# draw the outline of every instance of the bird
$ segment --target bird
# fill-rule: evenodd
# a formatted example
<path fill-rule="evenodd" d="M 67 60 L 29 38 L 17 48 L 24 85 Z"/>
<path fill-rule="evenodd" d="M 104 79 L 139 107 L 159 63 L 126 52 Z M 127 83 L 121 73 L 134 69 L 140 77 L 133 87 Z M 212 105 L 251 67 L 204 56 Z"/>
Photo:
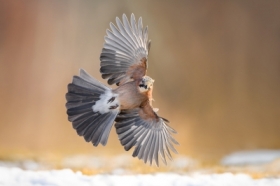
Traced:
<path fill-rule="evenodd" d="M 109 134 L 113 125 L 115 126 L 120 142 L 126 151 L 134 148 L 132 156 L 137 157 L 146 163 L 159 165 L 159 158 L 167 166 L 167 159 L 172 160 L 171 152 L 178 153 L 173 145 L 180 145 L 172 135 L 178 133 L 169 125 L 169 121 L 157 114 L 158 109 L 152 107 L 153 98 L 152 95 L 154 81 L 151 77 L 147 76 L 148 60 L 148 55 L 151 45 L 151 40 L 148 40 L 148 25 L 144 29 L 141 16 L 137 21 L 132 13 L 129 20 L 125 14 L 122 15 L 122 20 L 116 16 L 116 25 L 110 22 L 110 29 L 106 30 L 105 42 L 100 55 L 100 72 L 103 79 L 106 79 L 109 85 L 116 85 L 114 89 L 102 83 L 88 74 L 85 70 L 81 69 L 78 76 L 73 76 L 72 82 L 68 84 L 68 91 L 66 94 L 66 107 L 69 120 L 79 136 L 83 136 L 86 142 L 90 142 L 95 146 L 101 145 L 105 146 L 108 140 Z"/>

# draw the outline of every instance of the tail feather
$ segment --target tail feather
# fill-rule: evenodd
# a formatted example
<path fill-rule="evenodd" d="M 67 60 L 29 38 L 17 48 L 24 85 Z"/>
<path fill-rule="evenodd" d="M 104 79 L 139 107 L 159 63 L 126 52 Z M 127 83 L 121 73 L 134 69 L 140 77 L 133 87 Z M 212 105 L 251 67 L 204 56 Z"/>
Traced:
<path fill-rule="evenodd" d="M 66 108 L 68 109 L 73 108 L 84 105 L 88 103 L 90 103 L 94 104 L 96 102 L 93 100 L 98 100 L 100 96 L 100 94 L 88 95 L 89 96 L 85 95 L 79 95 L 76 93 L 72 93 L 68 92 L 67 94 L 66 92 L 66 99 L 68 100 L 66 104 Z"/>
<path fill-rule="evenodd" d="M 91 105 L 92 104 L 88 104 L 86 105 L 74 108 L 71 108 L 67 110 L 67 112 L 68 116 L 72 116 L 85 113 L 86 112 L 90 112 L 92 110 Z"/>
<path fill-rule="evenodd" d="M 94 119 L 96 116 L 96 114 L 92 114 L 89 116 L 84 116 L 79 120 L 75 120 L 73 123 L 73 128 L 76 129 L 78 135 L 83 136 L 85 136 L 85 133 L 86 135 L 88 129 L 92 126 L 94 126 Z M 88 141 L 85 137 L 86 141 L 88 142 Z"/>
<path fill-rule="evenodd" d="M 99 126 L 96 131 L 97 134 L 100 134 L 92 136 L 92 141 L 94 146 L 97 146 L 99 142 L 103 145 L 105 145 L 107 144 L 107 140 L 111 129 L 113 124 L 113 122 L 111 122 L 111 125 L 97 125 Z M 103 122 L 106 123 L 108 121 L 114 121 L 118 113 L 119 112 L 112 112 L 111 114 L 107 113 L 100 115 L 100 117 L 99 121 L 96 122 L 101 123 Z"/>
<path fill-rule="evenodd" d="M 105 90 L 109 90 L 109 88 L 104 85 L 100 82 L 89 75 L 85 70 L 81 69 L 80 70 L 80 77 L 86 81 L 96 86 L 100 87 L 100 88 Z"/>
<path fill-rule="evenodd" d="M 89 103 L 94 104 L 95 102 L 91 100 L 86 100 L 82 101 L 70 102 L 66 103 L 66 107 L 69 109 L 82 106 L 88 104 Z"/>
<path fill-rule="evenodd" d="M 99 96 L 102 92 L 101 91 L 99 92 L 100 91 L 93 92 L 93 90 L 88 89 L 78 85 L 76 85 L 72 83 L 68 84 L 68 93 L 72 93 L 77 95 L 78 96 L 85 96 L 89 97 L 87 96 L 96 97 L 98 94 Z M 68 100 L 71 101 L 76 101 L 74 100 Z"/>
<path fill-rule="evenodd" d="M 73 79 L 72 84 L 82 87 L 89 90 L 95 91 L 97 93 L 101 93 L 105 91 L 103 90 L 108 90 L 110 89 L 105 89 L 104 85 L 103 87 L 102 87 L 98 85 L 88 82 L 84 79 L 78 76 L 74 76 Z"/>
<path fill-rule="evenodd" d="M 85 102 L 87 102 L 94 99 L 98 99 L 100 95 L 99 94 L 93 95 L 89 95 L 87 96 L 83 95 L 79 95 L 75 93 L 68 92 L 67 94 L 66 92 L 66 99 L 69 100 L 70 103 Z"/>
<path fill-rule="evenodd" d="M 83 115 L 90 114 L 92 115 L 92 111 L 89 111 L 87 112 L 75 115 L 69 116 L 68 114 L 68 120 L 71 122 L 75 121 L 79 119 L 81 119 L 86 116 Z"/>
<path fill-rule="evenodd" d="M 68 91 L 66 94 L 66 98 L 67 102 L 66 105 L 68 117 L 68 120 L 72 122 L 73 128 L 76 130 L 77 134 L 84 137 L 85 141 L 92 142 L 94 146 L 97 146 L 100 142 L 102 145 L 106 145 L 111 128 L 118 113 L 117 109 L 109 112 L 104 113 L 100 113 L 93 110 L 93 107 L 100 98 L 106 91 L 110 91 L 110 89 L 89 75 L 83 70 L 81 68 L 79 76 L 74 76 L 72 82 L 68 86 Z"/>
<path fill-rule="evenodd" d="M 101 135 L 99 139 L 102 145 L 103 144 L 105 146 L 107 142 L 107 140 L 109 136 L 110 131 L 112 127 L 112 124 L 111 126 L 107 125 L 108 126 L 105 126 L 102 133 L 103 133 L 102 137 Z M 110 116 L 109 120 L 113 120 L 113 122 L 118 114 L 118 112 L 114 112 L 114 114 L 110 115 Z"/>

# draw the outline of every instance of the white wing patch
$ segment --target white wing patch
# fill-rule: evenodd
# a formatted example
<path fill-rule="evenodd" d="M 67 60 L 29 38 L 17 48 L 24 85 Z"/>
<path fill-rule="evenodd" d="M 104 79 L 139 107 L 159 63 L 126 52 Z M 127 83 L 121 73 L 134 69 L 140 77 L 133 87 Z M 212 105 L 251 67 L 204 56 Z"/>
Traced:
<path fill-rule="evenodd" d="M 106 112 L 116 111 L 116 108 L 119 112 L 119 104 L 120 106 L 118 99 L 118 94 L 114 94 L 111 90 L 107 90 L 105 93 L 100 96 L 100 98 L 92 107 L 93 112 L 99 112 L 101 114 L 108 113 Z"/>

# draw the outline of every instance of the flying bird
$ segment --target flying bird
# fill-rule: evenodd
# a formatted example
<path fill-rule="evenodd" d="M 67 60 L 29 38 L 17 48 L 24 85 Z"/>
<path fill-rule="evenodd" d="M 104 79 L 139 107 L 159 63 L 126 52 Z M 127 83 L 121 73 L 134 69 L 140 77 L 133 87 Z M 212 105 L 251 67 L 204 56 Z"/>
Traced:
<path fill-rule="evenodd" d="M 170 150 L 177 154 L 174 144 L 179 144 L 171 135 L 177 132 L 168 125 L 169 121 L 159 116 L 156 109 L 152 107 L 152 103 L 153 99 L 152 95 L 154 79 L 146 75 L 148 64 L 148 54 L 151 44 L 148 38 L 148 27 L 143 28 L 141 16 L 137 22 L 133 13 L 129 21 L 124 13 L 121 20 L 117 17 L 115 26 L 111 21 L 110 26 L 111 30 L 107 29 L 105 38 L 105 42 L 100 56 L 101 66 L 100 71 L 103 79 L 108 79 L 108 85 L 116 84 L 117 88 L 113 89 L 103 84 L 88 74 L 85 70 L 80 69 L 80 76 L 74 76 L 72 82 L 68 86 L 68 91 L 66 94 L 66 104 L 68 119 L 72 124 L 78 135 L 83 136 L 86 142 L 92 142 L 93 146 L 98 146 L 100 142 L 104 147 L 107 143 L 108 137 L 112 127 L 114 125 L 120 141 L 126 151 L 134 147 L 133 157 L 137 157 L 147 163 L 159 165 L 159 156 L 165 165 L 167 164 L 166 157 L 172 159 Z"/>

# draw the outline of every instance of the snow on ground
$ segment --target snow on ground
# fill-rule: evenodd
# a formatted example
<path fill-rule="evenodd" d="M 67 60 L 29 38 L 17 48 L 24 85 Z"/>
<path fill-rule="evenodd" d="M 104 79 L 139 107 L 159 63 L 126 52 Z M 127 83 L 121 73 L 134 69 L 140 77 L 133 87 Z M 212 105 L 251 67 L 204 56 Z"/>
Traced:
<path fill-rule="evenodd" d="M 18 168 L 0 167 L 0 185 L 3 186 L 88 186 L 92 185 L 97 186 L 156 186 L 206 186 L 252 186 L 250 185 L 259 186 L 280 186 L 280 178 L 271 178 L 253 179 L 249 176 L 244 174 L 237 174 L 235 175 L 230 173 L 216 174 L 207 174 L 207 175 L 198 173 L 190 174 L 159 173 L 155 174 L 122 175 L 105 174 L 101 174 L 90 176 L 83 175 L 80 171 L 76 173 L 69 169 L 45 171 L 39 171 L 23 170 Z"/>
<path fill-rule="evenodd" d="M 221 160 L 221 164 L 224 165 L 229 166 L 238 165 L 236 166 L 245 165 L 252 165 L 265 164 L 270 163 L 276 160 L 276 159 L 280 159 L 280 150 L 256 150 L 252 151 L 242 151 L 233 153 L 225 157 Z"/>
<path fill-rule="evenodd" d="M 124 170 L 128 173 L 138 173 L 131 169 L 132 166 L 137 164 L 137 167 L 144 169 L 148 167 L 150 167 L 149 166 L 143 163 L 136 158 L 132 158 L 131 155 L 118 155 L 113 157 L 99 156 L 94 156 L 87 154 L 82 154 L 78 155 L 68 156 L 63 159 L 61 163 L 62 167 L 66 168 L 70 168 L 76 170 L 80 170 L 84 168 L 86 168 L 96 170 L 119 170 L 120 168 Z M 192 169 L 198 165 L 197 161 L 191 158 L 182 155 L 178 155 L 173 161 L 168 162 L 168 166 L 163 165 L 159 164 L 161 169 L 157 169 L 162 171 L 168 169 L 170 170 L 183 171 Z M 154 168 L 157 166 L 151 166 Z M 1 163 L 0 161 L 0 165 L 1 167 Z M 140 173 L 142 172 L 137 172 Z"/>
<path fill-rule="evenodd" d="M 30 159 L 25 159 L 9 161 L 0 161 L 0 186 L 92 186 L 90 185 L 99 186 L 159 186 L 225 186 L 280 186 L 280 150 L 258 150 L 254 151 L 246 151 L 236 152 L 225 157 L 221 161 L 221 166 L 217 169 L 214 167 L 202 167 L 199 162 L 193 159 L 183 156 L 176 157 L 166 168 L 160 169 L 148 169 L 146 165 L 126 155 L 115 156 L 110 158 L 106 157 L 98 157 L 90 155 L 75 155 L 66 157 L 58 164 L 65 169 L 59 170 L 55 170 L 56 166 L 56 162 L 49 163 L 42 161 L 37 161 Z M 149 171 L 143 172 L 131 169 L 132 164 L 135 167 L 140 168 L 142 164 Z M 78 171 L 74 172 L 73 170 L 84 170 L 94 170 L 90 172 L 91 176 L 85 175 Z M 140 174 L 142 173 L 150 173 L 148 174 Z"/>

